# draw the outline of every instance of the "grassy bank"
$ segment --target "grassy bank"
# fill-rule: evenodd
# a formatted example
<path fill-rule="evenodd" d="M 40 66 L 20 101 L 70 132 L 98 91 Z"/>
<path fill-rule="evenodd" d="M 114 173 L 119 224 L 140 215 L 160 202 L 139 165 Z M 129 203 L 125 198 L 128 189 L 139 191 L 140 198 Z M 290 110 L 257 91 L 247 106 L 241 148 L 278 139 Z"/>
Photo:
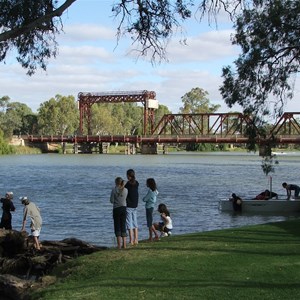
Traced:
<path fill-rule="evenodd" d="M 159 242 L 147 243 L 142 242 L 136 247 L 124 250 L 111 249 L 81 258 L 59 267 L 55 272 L 59 279 L 54 285 L 34 293 L 34 299 L 82 299 L 178 299 L 264 299 L 299 299 L 300 293 L 300 220 L 282 222 L 246 227 L 163 238 Z"/>

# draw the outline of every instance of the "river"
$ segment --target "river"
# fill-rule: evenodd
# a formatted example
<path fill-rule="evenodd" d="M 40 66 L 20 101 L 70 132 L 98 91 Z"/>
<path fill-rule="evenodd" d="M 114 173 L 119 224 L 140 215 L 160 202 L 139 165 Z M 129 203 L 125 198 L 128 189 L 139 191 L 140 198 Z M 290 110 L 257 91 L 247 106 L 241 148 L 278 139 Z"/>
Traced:
<path fill-rule="evenodd" d="M 121 155 L 65 155 L 53 154 L 0 156 L 0 196 L 4 196 L 6 191 L 13 191 L 16 211 L 13 215 L 13 229 L 21 229 L 23 207 L 19 200 L 19 196 L 26 196 L 40 207 L 44 223 L 41 235 L 41 240 L 59 240 L 69 237 L 75 237 L 97 245 L 113 246 L 115 241 L 113 232 L 112 207 L 109 200 L 115 177 L 119 176 L 126 178 L 126 169 L 133 168 L 136 172 L 136 177 L 140 184 L 140 200 L 138 210 L 138 215 L 140 239 L 146 239 L 148 232 L 146 225 L 145 211 L 144 204 L 141 199 L 146 193 L 147 189 L 145 183 L 148 177 L 155 178 L 159 190 L 158 203 L 165 203 L 170 210 L 174 225 L 173 234 L 180 234 L 198 232 L 285 220 L 295 216 L 253 215 L 236 215 L 229 213 L 220 212 L 218 208 L 218 199 L 228 197 L 234 192 L 243 197 L 253 197 L 260 192 L 269 187 L 269 181 L 263 172 L 261 166 L 262 159 L 257 154 L 243 153 L 175 153 L 164 155 L 133 155 L 129 156 Z M 279 162 L 272 174 L 273 182 L 273 191 L 283 195 L 285 191 L 281 186 L 283 181 L 300 185 L 299 165 L 300 161 L 300 154 L 293 153 L 288 155 L 278 156 Z M 156 212 L 153 218 L 158 221 L 159 217 Z"/>

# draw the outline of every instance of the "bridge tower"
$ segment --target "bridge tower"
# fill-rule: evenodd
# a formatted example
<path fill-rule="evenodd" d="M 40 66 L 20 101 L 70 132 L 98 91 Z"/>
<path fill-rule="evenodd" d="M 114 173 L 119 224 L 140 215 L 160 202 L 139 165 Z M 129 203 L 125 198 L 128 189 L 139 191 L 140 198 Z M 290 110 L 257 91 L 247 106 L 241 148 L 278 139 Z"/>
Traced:
<path fill-rule="evenodd" d="M 154 127 L 154 112 L 158 107 L 158 101 L 155 99 L 157 94 L 153 91 L 142 90 L 144 91 L 128 91 L 110 92 L 90 93 L 80 92 L 78 95 L 79 106 L 80 116 L 80 134 L 83 134 L 84 130 L 84 121 L 86 121 L 87 127 L 87 134 L 91 135 L 91 108 L 93 104 L 98 103 L 110 103 L 133 102 L 139 102 L 143 104 L 144 108 L 143 135 L 150 134 Z"/>

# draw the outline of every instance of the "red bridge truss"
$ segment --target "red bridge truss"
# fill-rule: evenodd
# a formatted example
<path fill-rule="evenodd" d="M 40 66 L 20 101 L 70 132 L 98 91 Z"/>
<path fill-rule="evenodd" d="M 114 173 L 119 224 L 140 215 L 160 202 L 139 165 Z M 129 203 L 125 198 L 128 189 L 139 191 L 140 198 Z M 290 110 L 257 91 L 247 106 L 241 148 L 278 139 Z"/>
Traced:
<path fill-rule="evenodd" d="M 244 132 L 246 125 L 250 125 L 252 121 L 249 117 L 244 115 L 241 113 L 202 113 L 198 114 L 168 114 L 164 115 L 152 132 L 153 135 L 164 135 L 168 134 L 175 135 L 192 135 L 207 136 L 218 135 L 222 137 L 230 136 L 235 135 L 244 135 Z"/>
<path fill-rule="evenodd" d="M 89 135 L 67 136 L 31 136 L 23 137 L 24 139 L 34 143 L 43 142 L 91 143 L 113 142 L 128 143 L 247 143 L 249 140 L 245 133 L 245 128 L 252 122 L 251 118 L 240 113 L 216 113 L 206 114 L 170 114 L 164 115 L 157 125 L 153 127 L 149 134 L 145 134 L 141 136 L 127 136 L 123 135 L 111 136 L 93 136 Z M 270 131 L 264 136 L 260 136 L 257 130 L 257 144 L 265 144 L 269 142 L 273 142 L 279 144 L 300 144 L 300 112 L 285 112 L 278 120 L 274 126 L 271 126 Z M 98 101 L 110 101 L 110 97 L 102 95 L 94 95 L 82 95 L 83 99 L 81 104 L 82 111 L 86 113 L 90 107 L 85 101 L 88 97 L 96 103 Z M 126 98 L 129 101 L 136 102 L 136 98 L 143 102 L 154 95 L 149 95 L 137 94 L 136 97 Z M 120 100 L 112 100 L 121 102 L 124 96 L 120 95 Z M 147 112 L 146 116 L 149 116 Z"/>

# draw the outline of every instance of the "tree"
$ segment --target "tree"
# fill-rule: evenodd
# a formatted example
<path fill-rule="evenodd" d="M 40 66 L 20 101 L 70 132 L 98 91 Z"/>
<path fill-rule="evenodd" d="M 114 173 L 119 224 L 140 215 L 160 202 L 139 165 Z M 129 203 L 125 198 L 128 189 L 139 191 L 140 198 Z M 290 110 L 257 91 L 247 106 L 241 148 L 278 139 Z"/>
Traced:
<path fill-rule="evenodd" d="M 0 113 L 4 113 L 6 110 L 7 106 L 8 102 L 9 104 L 10 98 L 9 96 L 2 96 L 0 99 L 0 109 L 1 109 Z"/>
<path fill-rule="evenodd" d="M 130 135 L 134 135 L 138 134 L 142 131 L 142 127 L 143 113 L 142 108 L 135 103 L 119 103 L 117 104 L 100 104 L 92 106 L 92 115 L 91 126 L 92 134 L 107 135 L 124 135 L 122 134 Z"/>
<path fill-rule="evenodd" d="M 213 113 L 217 111 L 220 107 L 220 105 L 215 105 L 211 104 L 209 99 L 208 96 L 208 92 L 202 89 L 203 88 L 196 87 L 198 88 L 194 88 L 183 96 L 181 98 L 183 105 L 180 109 L 181 114 L 182 113 L 191 113 L 195 114 L 200 113 Z"/>
<path fill-rule="evenodd" d="M 17 50 L 17 61 L 27 70 L 27 74 L 31 75 L 39 68 L 46 69 L 47 61 L 50 57 L 56 57 L 57 53 L 57 48 L 56 35 L 63 31 L 63 25 L 61 19 L 61 15 L 77 0 L 66 0 L 58 7 L 59 0 L 2 0 L 0 4 L 0 61 L 4 61 L 10 50 Z M 166 59 L 166 48 L 168 41 L 182 24 L 186 20 L 192 17 L 192 12 L 195 4 L 199 2 L 196 8 L 201 19 L 205 13 L 215 14 L 222 8 L 228 10 L 230 7 L 230 3 L 240 3 L 247 2 L 247 0 L 179 0 L 175 1 L 171 0 L 154 0 L 150 1 L 142 0 L 116 0 L 112 6 L 112 10 L 115 17 L 120 19 L 119 25 L 117 29 L 118 39 L 127 34 L 131 36 L 133 43 L 140 45 L 139 54 L 145 56 L 150 55 L 153 60 L 157 59 Z"/>
<path fill-rule="evenodd" d="M 14 150 L 12 146 L 8 144 L 4 137 L 3 131 L 0 128 L 0 155 L 7 154 L 13 154 L 14 152 Z"/>
<path fill-rule="evenodd" d="M 227 104 L 231 107 L 235 104 L 241 104 L 246 113 L 258 112 L 262 115 L 268 114 L 273 106 L 273 96 L 277 102 L 274 108 L 275 113 L 280 114 L 287 99 L 293 97 L 293 77 L 299 70 L 299 21 L 300 2 L 292 0 L 157 0 L 118 0 L 113 3 L 112 9 L 114 16 L 120 20 L 117 29 L 118 40 L 125 35 L 129 35 L 139 54 L 157 60 L 166 59 L 166 47 L 175 32 L 183 32 L 182 27 L 185 21 L 194 16 L 193 11 L 197 15 L 200 22 L 206 14 L 210 20 L 216 20 L 219 10 L 227 11 L 231 17 L 237 32 L 233 40 L 233 44 L 241 46 L 243 52 L 235 62 L 236 70 L 228 66 L 223 69 L 224 84 L 221 88 L 221 93 Z M 0 2 L 0 61 L 4 61 L 9 53 L 17 53 L 17 59 L 30 75 L 39 67 L 46 69 L 47 60 L 57 55 L 56 35 L 63 31 L 63 27 L 60 17 L 76 0 L 64 0 L 60 6 L 58 0 L 6 0 Z M 185 38 L 183 33 L 182 39 L 184 43 Z"/>
<path fill-rule="evenodd" d="M 158 123 L 162 118 L 165 114 L 171 114 L 171 112 L 168 108 L 167 106 L 159 104 L 158 108 L 155 112 L 155 124 L 159 124 Z"/>
<path fill-rule="evenodd" d="M 9 102 L 10 100 L 9 96 L 5 96 L 0 99 L 0 101 L 3 100 L 1 104 L 2 110 L 0 113 L 0 126 L 3 132 L 5 137 L 10 138 L 14 134 L 18 135 L 23 134 L 27 134 L 32 133 L 29 129 L 34 127 L 34 121 L 35 123 L 34 115 L 32 111 L 26 104 L 18 102 Z"/>
<path fill-rule="evenodd" d="M 184 106 L 180 108 L 180 112 L 184 114 L 188 114 L 213 113 L 219 109 L 220 105 L 214 105 L 210 103 L 208 96 L 208 92 L 201 88 L 197 87 L 198 88 L 194 88 L 183 96 L 181 98 Z M 212 150 L 216 146 L 210 145 L 201 146 L 201 144 L 190 143 L 186 145 L 186 150 L 191 151 L 204 150 L 208 150 L 208 149 Z M 207 127 L 207 122 L 203 122 L 203 127 Z M 206 119 L 206 115 L 202 119 Z M 196 115 L 194 118 L 197 119 Z"/>
<path fill-rule="evenodd" d="M 111 112 L 112 109 L 111 104 L 97 104 L 92 106 L 91 130 L 91 134 L 96 135 L 111 135 L 120 134 L 122 127 L 117 117 L 113 116 Z"/>
<path fill-rule="evenodd" d="M 66 96 L 56 95 L 55 97 L 41 104 L 38 110 L 38 119 L 39 133 L 43 135 L 73 135 L 77 131 L 78 127 L 79 112 L 78 111 L 75 98 L 72 96 Z"/>
<path fill-rule="evenodd" d="M 46 70 L 46 61 L 51 57 L 55 57 L 57 53 L 57 44 L 55 39 L 55 35 L 62 31 L 62 26 L 59 18 L 68 7 L 77 0 L 67 0 L 60 6 L 56 10 L 57 0 L 17 0 L 0 1 L 0 31 L 0 61 L 5 61 L 8 51 L 15 48 L 17 52 L 17 61 L 26 69 L 28 75 L 32 75 L 38 67 Z"/>
<path fill-rule="evenodd" d="M 299 45 L 300 25 L 300 1 L 286 0 L 266 0 L 264 1 L 253 1 L 253 7 L 243 10 L 241 15 L 237 19 L 235 25 L 236 33 L 233 39 L 233 44 L 241 46 L 242 52 L 234 63 L 236 68 L 234 69 L 229 66 L 223 68 L 223 75 L 224 80 L 223 85 L 220 89 L 225 102 L 231 107 L 236 104 L 242 105 L 244 111 L 260 117 L 271 114 L 279 115 L 282 113 L 286 100 L 293 97 L 293 87 L 296 73 L 300 71 L 300 49 Z"/>

